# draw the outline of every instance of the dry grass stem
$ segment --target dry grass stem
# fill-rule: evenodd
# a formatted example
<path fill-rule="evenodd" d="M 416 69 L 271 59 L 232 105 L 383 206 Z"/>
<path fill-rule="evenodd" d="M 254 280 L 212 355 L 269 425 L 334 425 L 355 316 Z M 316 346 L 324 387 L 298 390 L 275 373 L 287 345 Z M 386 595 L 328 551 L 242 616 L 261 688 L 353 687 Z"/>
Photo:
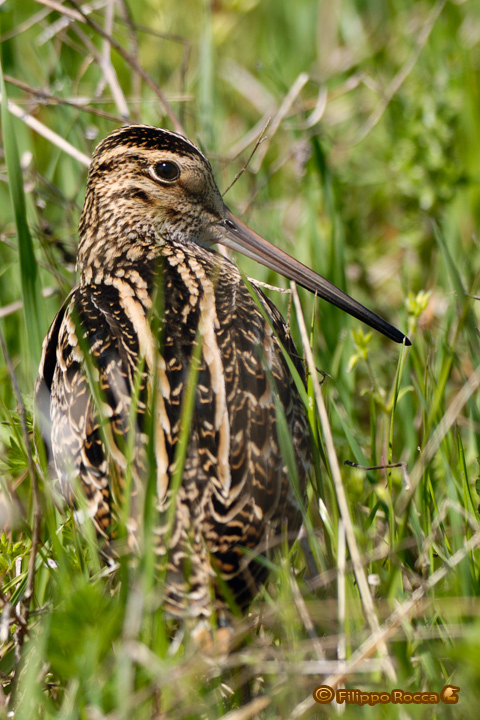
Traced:
<path fill-rule="evenodd" d="M 179 133 L 185 135 L 185 132 L 178 118 L 174 112 L 170 104 L 162 91 L 150 76 L 139 63 L 136 58 L 129 53 L 112 37 L 107 34 L 101 27 L 85 14 L 75 0 L 68 0 L 82 16 L 85 22 L 103 38 L 108 41 L 111 45 L 123 58 L 142 78 L 149 87 L 157 96 L 162 104 L 164 109 L 172 124 L 174 130 Z"/>
<path fill-rule="evenodd" d="M 301 306 L 294 282 L 292 284 L 292 293 L 296 310 L 297 318 L 307 361 L 307 366 L 313 382 L 316 403 L 324 436 L 326 451 L 340 512 L 345 528 L 345 533 L 360 594 L 365 610 L 366 619 L 372 631 L 377 633 L 379 625 L 370 591 L 357 544 L 336 454 L 329 421 L 316 371 L 315 364 L 309 341 Z M 387 660 L 385 667 L 388 677 L 392 682 L 397 677 L 392 662 Z M 383 657 L 388 658 L 388 648 L 381 640 L 378 644 L 378 650 Z"/>
<path fill-rule="evenodd" d="M 90 157 L 81 152 L 59 135 L 41 122 L 23 110 L 10 100 L 8 100 L 8 107 L 11 114 L 20 119 L 28 126 L 40 135 L 44 137 L 61 150 L 65 152 L 85 166 L 88 167 L 90 163 Z M 1 93 L 0 95 L 0 103 L 1 101 Z"/>
<path fill-rule="evenodd" d="M 100 110 L 88 104 L 90 101 L 99 102 L 98 98 L 92 99 L 74 98 L 70 99 L 64 98 L 60 98 L 45 90 L 34 88 L 27 84 L 8 75 L 4 75 L 5 82 L 21 89 L 27 93 L 35 96 L 39 104 L 47 106 L 63 105 L 77 109 L 83 112 L 86 112 L 99 117 L 111 120 L 117 123 L 123 123 L 125 119 L 120 116 L 106 111 Z"/>
<path fill-rule="evenodd" d="M 263 142 L 267 139 L 265 134 L 271 122 L 271 118 L 268 118 L 262 131 L 258 137 L 254 146 L 250 154 L 245 163 L 239 172 L 237 172 L 234 178 L 228 187 L 224 191 L 222 194 L 223 198 L 246 170 L 259 146 Z"/>
<path fill-rule="evenodd" d="M 268 145 L 278 130 L 283 120 L 287 114 L 303 88 L 309 80 L 309 76 L 305 73 L 301 73 L 297 78 L 283 99 L 277 112 L 273 117 L 271 122 L 270 131 L 267 141 L 262 144 L 256 156 L 254 163 L 252 163 L 252 173 L 258 173 L 268 149 Z"/>
<path fill-rule="evenodd" d="M 390 639 L 401 624 L 413 614 L 417 606 L 423 601 L 425 594 L 435 586 L 471 552 L 480 546 L 480 530 L 465 542 L 465 547 L 459 550 L 441 567 L 434 572 L 423 585 L 413 592 L 412 597 L 400 604 L 385 622 L 374 632 L 369 637 L 351 656 L 342 669 L 323 679 L 322 683 L 335 689 L 350 676 L 357 672 L 360 665 Z M 308 697 L 297 706 L 292 714 L 293 720 L 301 720 L 316 704 L 312 697 Z"/>
<path fill-rule="evenodd" d="M 122 122 L 129 119 L 130 115 L 128 105 L 124 96 L 119 82 L 109 56 L 105 57 L 104 53 L 99 52 L 88 36 L 78 26 L 74 26 L 73 30 L 79 39 L 80 39 L 91 55 L 97 62 L 103 73 L 105 81 L 110 88 L 115 103 L 122 119 Z M 96 93 L 101 94 L 100 87 Z"/>

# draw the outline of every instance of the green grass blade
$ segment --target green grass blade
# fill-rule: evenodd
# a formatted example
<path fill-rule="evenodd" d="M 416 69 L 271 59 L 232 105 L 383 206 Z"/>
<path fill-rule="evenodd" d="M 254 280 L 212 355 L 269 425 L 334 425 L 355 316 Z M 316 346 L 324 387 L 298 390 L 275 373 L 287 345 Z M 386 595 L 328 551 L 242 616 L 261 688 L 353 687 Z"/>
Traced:
<path fill-rule="evenodd" d="M 30 370 L 36 374 L 40 358 L 43 338 L 46 330 L 42 321 L 43 317 L 42 311 L 43 303 L 34 252 L 33 243 L 27 221 L 26 210 L 26 204 L 18 149 L 11 115 L 8 109 L 8 102 L 1 64 L 0 61 L 0 85 L 2 96 L 1 114 L 4 145 L 10 193 L 14 213 L 17 232 L 20 269 L 21 288 L 30 358 Z"/>

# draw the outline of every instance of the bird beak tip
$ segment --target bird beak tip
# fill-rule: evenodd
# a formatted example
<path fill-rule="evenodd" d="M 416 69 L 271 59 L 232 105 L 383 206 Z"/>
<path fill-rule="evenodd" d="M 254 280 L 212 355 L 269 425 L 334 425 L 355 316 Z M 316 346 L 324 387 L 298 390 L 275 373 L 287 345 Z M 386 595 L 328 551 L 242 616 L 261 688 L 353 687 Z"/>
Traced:
<path fill-rule="evenodd" d="M 389 338 L 406 346 L 411 346 L 411 341 L 404 334 L 367 308 L 361 305 L 327 280 L 269 242 L 243 223 L 225 206 L 225 214 L 221 224 L 222 232 L 222 238 L 218 241 L 230 248 L 238 251 L 302 286 L 370 326 Z"/>

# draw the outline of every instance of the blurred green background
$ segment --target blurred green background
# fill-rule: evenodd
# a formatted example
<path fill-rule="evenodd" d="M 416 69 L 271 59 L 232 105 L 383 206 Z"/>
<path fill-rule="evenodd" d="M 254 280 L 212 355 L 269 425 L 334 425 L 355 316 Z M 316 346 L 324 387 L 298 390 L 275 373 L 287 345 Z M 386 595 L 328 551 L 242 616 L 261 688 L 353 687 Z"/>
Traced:
<path fill-rule="evenodd" d="M 187 135 L 209 156 L 222 192 L 244 167 L 260 135 L 265 135 L 248 166 L 226 196 L 227 205 L 248 224 L 409 334 L 414 344 L 402 360 L 402 349 L 300 290 L 306 325 L 311 327 L 316 366 L 328 374 L 323 387 L 351 517 L 380 622 L 459 552 L 465 556 L 425 593 L 430 602 L 416 607 L 387 646 L 397 674 L 396 686 L 373 665 L 348 678 L 350 688 L 440 690 L 448 681 L 462 688 L 458 707 L 432 706 L 427 717 L 473 717 L 480 674 L 478 524 L 479 430 L 478 389 L 453 408 L 446 431 L 435 437 L 449 407 L 477 368 L 480 356 L 477 323 L 480 136 L 480 3 L 476 0 L 433 2 L 406 0 L 236 0 L 211 2 L 190 0 L 94 1 L 83 7 L 94 26 L 85 22 L 75 3 L 63 2 L 64 13 L 34 0 L 5 0 L 0 6 L 1 62 L 13 113 L 10 135 L 2 124 L 3 148 L 18 145 L 20 168 L 8 168 L 22 180 L 35 261 L 28 255 L 28 238 L 19 246 L 4 154 L 0 154 L 0 326 L 19 382 L 31 432 L 34 383 L 41 351 L 40 340 L 75 280 L 76 230 L 84 196 L 87 166 L 59 147 L 59 137 L 88 157 L 104 135 L 127 120 L 174 128 L 155 89 L 134 70 L 137 62 L 164 94 Z M 310 388 L 312 429 L 318 466 L 309 491 L 309 512 L 305 538 L 289 554 L 290 569 L 280 560 L 253 611 L 253 629 L 230 661 L 213 666 L 199 661 L 181 636 L 170 646 L 153 590 L 145 591 L 141 570 L 124 569 L 119 582 L 105 578 L 89 540 L 80 535 L 72 518 L 55 510 L 38 464 L 44 518 L 30 625 L 19 662 L 15 655 L 17 623 L 6 622 L 0 653 L 0 718 L 11 708 L 14 691 L 19 718 L 214 718 L 248 709 L 231 719 L 301 717 L 301 703 L 329 673 L 313 663 L 337 658 L 338 635 L 345 628 L 347 659 L 369 634 L 350 564 L 346 574 L 347 614 L 343 621 L 338 615 L 339 513 L 329 470 L 323 464 L 322 432 Z M 0 444 L 3 606 L 13 608 L 24 593 L 31 535 L 32 505 L 26 447 L 11 376 L 0 352 Z M 346 717 L 426 717 L 422 709 L 387 706 L 364 709 L 347 706 Z M 249 276 L 285 288 L 287 281 L 241 257 L 237 262 Z M 404 462 L 404 468 L 365 471 L 342 466 L 346 459 L 365 465 Z M 289 294 L 268 293 L 286 316 L 291 311 Z M 305 716 L 334 714 L 333 706 L 317 707 Z M 292 334 L 301 349 L 297 319 L 292 312 Z M 111 35 L 128 56 L 112 47 L 101 33 Z M 252 704 L 259 695 L 269 700 L 263 711 Z M 300 590 L 300 601 L 291 584 L 292 573 Z M 306 624 L 299 602 L 312 620 Z M 410 478 L 419 484 L 408 494 Z"/>

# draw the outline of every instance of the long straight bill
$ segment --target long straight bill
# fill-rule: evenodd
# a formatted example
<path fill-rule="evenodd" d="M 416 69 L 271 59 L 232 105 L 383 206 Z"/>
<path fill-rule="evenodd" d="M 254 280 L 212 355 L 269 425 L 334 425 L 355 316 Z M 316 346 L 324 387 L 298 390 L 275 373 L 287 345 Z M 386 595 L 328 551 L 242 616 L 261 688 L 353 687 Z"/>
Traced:
<path fill-rule="evenodd" d="M 396 342 L 410 346 L 411 342 L 403 333 L 372 311 L 368 309 L 349 296 L 330 282 L 288 254 L 272 244 L 247 226 L 227 209 L 221 227 L 222 238 L 218 240 L 227 247 L 243 254 L 266 266 L 314 293 Z"/>

